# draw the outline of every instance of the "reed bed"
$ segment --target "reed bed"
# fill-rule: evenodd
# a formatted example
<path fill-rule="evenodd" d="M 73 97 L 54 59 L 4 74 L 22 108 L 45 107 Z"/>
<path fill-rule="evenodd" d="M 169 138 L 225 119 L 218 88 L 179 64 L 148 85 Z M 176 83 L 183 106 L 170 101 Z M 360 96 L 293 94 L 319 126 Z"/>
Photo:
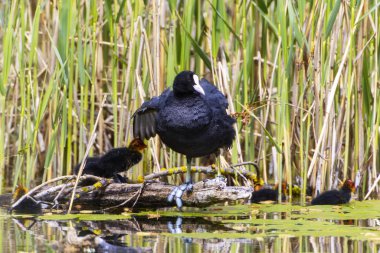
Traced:
<path fill-rule="evenodd" d="M 377 181 L 379 162 L 379 136 L 380 112 L 378 80 L 379 72 L 378 1 L 273 0 L 236 1 L 224 0 L 151 1 L 107 0 L 60 1 L 54 0 L 13 0 L 0 3 L 0 151 L 0 192 L 17 184 L 23 184 L 29 187 L 52 178 L 72 173 L 73 166 L 82 159 L 94 128 L 97 135 L 89 155 L 100 154 L 111 148 L 126 145 L 131 139 L 131 115 L 145 99 L 157 95 L 171 85 L 177 72 L 188 69 L 208 78 L 226 94 L 230 103 L 229 112 L 237 116 L 237 140 L 224 157 L 229 163 L 253 161 L 259 164 L 265 182 L 277 182 L 285 179 L 288 183 L 301 182 L 304 193 L 308 183 L 319 190 L 337 187 L 338 179 L 361 178 L 360 194 L 364 196 Z M 131 177 L 185 164 L 184 158 L 164 147 L 157 138 L 150 142 L 142 163 L 128 173 Z M 99 122 L 94 124 L 100 110 Z M 106 101 L 101 111 L 103 97 Z"/>

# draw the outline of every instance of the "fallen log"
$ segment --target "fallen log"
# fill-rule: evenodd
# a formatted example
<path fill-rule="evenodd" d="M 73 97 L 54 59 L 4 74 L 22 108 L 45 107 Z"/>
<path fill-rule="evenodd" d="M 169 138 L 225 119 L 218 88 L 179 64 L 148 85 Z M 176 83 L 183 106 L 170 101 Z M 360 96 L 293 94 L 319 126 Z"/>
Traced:
<path fill-rule="evenodd" d="M 176 203 L 168 203 L 167 198 L 171 191 L 177 186 L 157 181 L 154 181 L 137 184 L 115 183 L 111 180 L 104 186 L 91 191 L 82 190 L 86 188 L 80 185 L 76 190 L 77 196 L 74 201 L 73 211 L 88 210 L 111 211 L 129 207 L 157 208 L 174 206 Z M 216 177 L 218 178 L 194 183 L 193 192 L 189 194 L 185 193 L 182 198 L 184 206 L 193 207 L 204 207 L 223 202 L 248 199 L 252 192 L 252 187 L 227 186 L 224 178 Z M 30 194 L 26 199 L 30 198 L 41 203 L 51 203 L 51 206 L 58 203 L 63 212 L 67 210 L 73 188 L 73 182 L 71 181 L 64 184 L 44 187 Z"/>
<path fill-rule="evenodd" d="M 78 186 L 75 190 L 75 195 L 73 193 L 76 177 L 75 175 L 63 176 L 52 179 L 37 186 L 22 196 L 17 195 L 16 201 L 12 204 L 11 209 L 22 213 L 24 209 L 41 209 L 39 205 L 44 204 L 53 209 L 59 208 L 64 211 L 70 210 L 70 198 L 75 196 L 74 207 L 76 211 L 86 210 L 109 211 L 126 207 L 135 207 L 156 208 L 174 206 L 174 203 L 168 203 L 167 198 L 176 186 L 157 181 L 159 177 L 185 173 L 186 167 L 179 167 L 165 170 L 142 177 L 138 177 L 138 183 L 115 183 L 113 179 L 106 179 L 90 175 L 85 175 L 80 177 Z M 253 189 L 250 187 L 235 187 L 227 186 L 225 178 L 222 181 L 220 176 L 215 179 L 199 182 L 195 184 L 192 194 L 184 194 L 182 198 L 184 206 L 195 207 L 203 207 L 228 201 L 233 201 L 247 199 L 250 197 Z M 252 180 L 254 185 L 260 184 L 260 182 L 257 165 L 251 162 L 247 162 L 230 166 L 230 168 L 220 169 L 219 172 L 224 175 L 239 175 L 246 180 Z M 192 168 L 192 172 L 202 173 L 213 176 L 217 173 L 216 167 L 214 165 L 207 167 L 197 166 Z M 253 165 L 257 171 L 256 175 L 244 169 L 235 169 L 233 168 L 244 165 Z"/>

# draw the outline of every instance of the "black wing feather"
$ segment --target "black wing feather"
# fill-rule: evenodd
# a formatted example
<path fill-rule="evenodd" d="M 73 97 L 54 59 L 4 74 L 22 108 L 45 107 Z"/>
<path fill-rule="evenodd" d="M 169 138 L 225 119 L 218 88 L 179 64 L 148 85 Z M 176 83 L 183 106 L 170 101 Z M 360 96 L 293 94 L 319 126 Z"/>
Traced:
<path fill-rule="evenodd" d="M 146 116 L 145 114 L 141 114 L 139 118 L 140 122 L 139 123 L 139 134 L 140 139 L 144 140 L 147 137 L 145 132 L 146 126 L 147 128 L 146 121 Z"/>
<path fill-rule="evenodd" d="M 141 140 L 148 139 L 156 135 L 156 120 L 159 108 L 159 104 L 160 98 L 168 92 L 164 92 L 161 96 L 152 98 L 152 99 L 145 102 L 142 105 L 133 115 L 133 134 L 134 138 L 140 138 Z"/>
<path fill-rule="evenodd" d="M 139 134 L 139 124 L 137 122 L 139 121 L 139 117 L 140 117 L 138 113 L 135 113 L 133 116 L 133 135 L 135 139 Z"/>
<path fill-rule="evenodd" d="M 148 118 L 149 126 L 151 126 L 147 128 L 148 130 L 148 136 L 153 137 L 156 135 L 156 121 L 157 113 L 156 111 L 152 111 L 148 113 Z"/>

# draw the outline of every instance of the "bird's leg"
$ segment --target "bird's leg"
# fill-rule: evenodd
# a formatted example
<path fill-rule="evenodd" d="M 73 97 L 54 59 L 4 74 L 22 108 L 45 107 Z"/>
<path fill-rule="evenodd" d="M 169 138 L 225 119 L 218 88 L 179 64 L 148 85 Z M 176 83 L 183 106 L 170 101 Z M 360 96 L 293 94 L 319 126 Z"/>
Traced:
<path fill-rule="evenodd" d="M 191 158 L 189 157 L 187 157 L 187 169 L 185 181 L 185 184 L 183 184 L 177 187 L 169 194 L 168 198 L 168 202 L 172 202 L 175 199 L 177 207 L 180 209 L 181 209 L 183 205 L 181 197 L 185 191 L 188 192 L 192 192 L 193 188 L 191 173 Z"/>

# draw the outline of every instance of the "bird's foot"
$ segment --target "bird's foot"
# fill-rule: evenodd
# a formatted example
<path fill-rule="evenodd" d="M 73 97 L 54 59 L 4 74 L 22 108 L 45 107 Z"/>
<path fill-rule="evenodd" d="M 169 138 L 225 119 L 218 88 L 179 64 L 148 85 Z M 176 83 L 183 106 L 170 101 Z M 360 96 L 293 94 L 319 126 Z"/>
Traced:
<path fill-rule="evenodd" d="M 193 185 L 192 182 L 187 182 L 189 183 L 186 183 L 174 188 L 174 190 L 169 194 L 168 198 L 168 202 L 170 203 L 175 199 L 177 207 L 181 210 L 181 209 L 183 205 L 182 199 L 181 199 L 184 192 L 191 193 L 193 189 Z"/>

